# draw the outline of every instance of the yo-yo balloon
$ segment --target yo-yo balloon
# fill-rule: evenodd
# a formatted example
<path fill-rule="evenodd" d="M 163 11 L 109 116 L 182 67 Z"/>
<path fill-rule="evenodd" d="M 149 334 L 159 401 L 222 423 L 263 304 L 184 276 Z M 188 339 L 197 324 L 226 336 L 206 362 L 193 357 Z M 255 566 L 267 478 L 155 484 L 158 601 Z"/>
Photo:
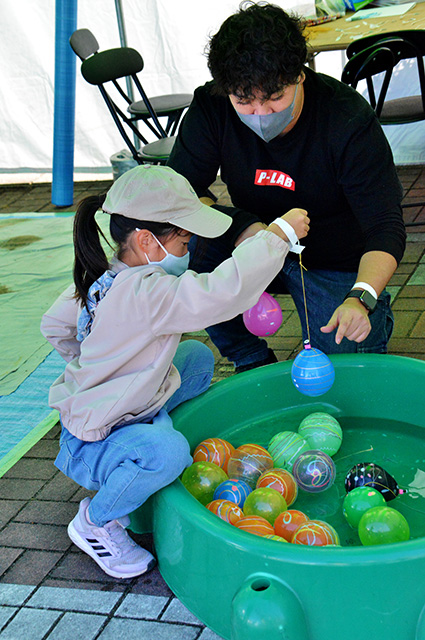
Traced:
<path fill-rule="evenodd" d="M 262 446 L 255 444 L 248 443 L 240 446 L 234 452 L 230 458 L 228 464 L 228 474 L 231 479 L 238 479 L 243 481 L 249 485 L 254 490 L 257 482 L 261 474 L 273 467 L 273 459 L 269 452 Z"/>
<path fill-rule="evenodd" d="M 340 545 L 340 540 L 339 535 L 333 526 L 332 526 L 326 522 L 318 520 L 309 520 L 298 528 L 295 532 L 291 540 L 292 544 L 297 544 L 311 546 L 315 546 Z"/>
<path fill-rule="evenodd" d="M 292 472 L 292 467 L 296 459 L 302 452 L 306 451 L 310 448 L 308 441 L 303 438 L 297 433 L 290 431 L 283 431 L 274 435 L 270 441 L 268 449 L 273 461 L 274 467 L 282 468 L 286 469 L 290 472 Z"/>
<path fill-rule="evenodd" d="M 336 468 L 332 458 L 322 451 L 316 450 L 308 450 L 304 452 L 295 460 L 292 471 L 298 485 L 302 490 L 312 493 L 318 493 L 324 491 L 332 486 L 335 480 Z"/>
<path fill-rule="evenodd" d="M 358 532 L 361 543 L 366 546 L 375 545 L 388 544 L 407 541 L 410 537 L 410 530 L 409 525 L 405 517 L 399 512 L 391 507 L 383 506 L 368 509 L 361 518 L 359 523 Z"/>
<path fill-rule="evenodd" d="M 378 491 L 371 487 L 363 486 L 352 489 L 345 497 L 343 501 L 343 514 L 350 526 L 357 530 L 360 520 L 366 511 L 374 507 L 385 506 L 386 502 L 384 496 Z"/>
<path fill-rule="evenodd" d="M 349 472 L 346 476 L 345 481 L 345 488 L 347 493 L 355 488 L 364 486 L 371 487 L 379 491 L 384 497 L 387 502 L 393 500 L 399 495 L 408 492 L 399 487 L 395 479 L 386 471 L 380 466 L 371 462 L 357 463 Z"/>
<path fill-rule="evenodd" d="M 267 487 L 263 487 L 254 490 L 248 495 L 244 503 L 243 512 L 245 516 L 250 515 L 260 516 L 264 518 L 273 525 L 278 515 L 287 510 L 287 504 L 284 498 L 277 490 Z"/>
<path fill-rule="evenodd" d="M 256 305 L 255 305 L 243 313 L 243 321 L 248 331 L 257 336 L 266 336 L 274 334 L 278 330 L 282 323 L 282 311 L 278 301 L 265 291 L 260 297 Z"/>
<path fill-rule="evenodd" d="M 293 383 L 298 390 L 305 395 L 310 396 L 319 396 L 324 394 L 332 387 L 335 377 L 335 373 L 334 368 L 328 356 L 318 349 L 314 348 L 306 341 L 303 349 L 296 357 L 293 363 L 291 371 L 291 376 Z"/>
<path fill-rule="evenodd" d="M 314 412 L 305 417 L 300 424 L 297 432 L 308 441 L 312 449 L 317 449 L 332 456 L 338 451 L 341 445 L 343 436 L 342 429 L 337 419 L 328 413 L 322 412 Z"/>
<path fill-rule="evenodd" d="M 212 462 L 204 461 L 198 461 L 186 468 L 182 474 L 181 481 L 187 490 L 200 502 L 205 506 L 212 501 L 215 489 L 223 482 L 229 478 L 222 468 Z"/>

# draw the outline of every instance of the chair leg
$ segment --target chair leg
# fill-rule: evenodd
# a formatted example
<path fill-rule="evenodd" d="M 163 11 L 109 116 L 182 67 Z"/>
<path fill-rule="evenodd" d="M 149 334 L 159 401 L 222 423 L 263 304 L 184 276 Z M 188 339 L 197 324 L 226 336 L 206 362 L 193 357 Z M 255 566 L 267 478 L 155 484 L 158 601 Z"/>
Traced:
<path fill-rule="evenodd" d="M 169 115 L 168 118 L 166 128 L 165 128 L 167 135 L 172 136 L 176 135 L 177 128 L 181 118 L 183 111 L 184 110 L 179 111 Z"/>

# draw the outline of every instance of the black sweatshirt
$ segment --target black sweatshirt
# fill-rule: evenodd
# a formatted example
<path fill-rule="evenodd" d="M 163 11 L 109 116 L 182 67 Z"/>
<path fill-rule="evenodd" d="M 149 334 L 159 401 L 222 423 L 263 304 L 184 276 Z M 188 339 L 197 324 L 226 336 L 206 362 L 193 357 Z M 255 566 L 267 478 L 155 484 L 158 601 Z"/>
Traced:
<path fill-rule="evenodd" d="M 212 81 L 197 89 L 192 103 L 184 118 L 168 164 L 190 181 L 200 197 L 215 180 L 219 170 L 235 207 L 230 235 L 233 242 L 248 225 L 259 220 L 267 224 L 293 207 L 306 209 L 311 220 L 309 234 L 302 242 L 306 247 L 303 253 L 303 262 L 307 268 L 356 271 L 362 254 L 374 250 L 388 252 L 399 262 L 405 249 L 405 232 L 401 210 L 402 188 L 398 179 L 390 148 L 373 110 L 360 94 L 333 78 L 305 68 L 304 105 L 299 120 L 290 132 L 267 143 L 241 122 L 228 98 L 211 95 Z"/>

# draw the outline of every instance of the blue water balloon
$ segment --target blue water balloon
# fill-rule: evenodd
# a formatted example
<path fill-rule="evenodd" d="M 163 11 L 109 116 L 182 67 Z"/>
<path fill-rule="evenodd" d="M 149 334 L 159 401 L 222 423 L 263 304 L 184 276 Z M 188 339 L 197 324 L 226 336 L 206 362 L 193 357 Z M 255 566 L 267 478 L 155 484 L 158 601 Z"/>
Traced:
<path fill-rule="evenodd" d="M 302 350 L 296 357 L 293 363 L 291 371 L 291 378 L 296 388 L 305 395 L 310 396 L 319 396 L 324 394 L 332 387 L 335 377 L 335 373 L 334 368 L 328 356 L 316 348 L 312 348 L 308 342 Z"/>

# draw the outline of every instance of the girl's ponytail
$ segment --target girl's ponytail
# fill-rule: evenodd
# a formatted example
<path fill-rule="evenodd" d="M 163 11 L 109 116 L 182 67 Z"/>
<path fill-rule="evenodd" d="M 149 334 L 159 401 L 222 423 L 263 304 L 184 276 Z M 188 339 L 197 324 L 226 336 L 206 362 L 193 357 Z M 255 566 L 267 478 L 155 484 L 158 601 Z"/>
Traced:
<path fill-rule="evenodd" d="M 106 194 L 99 196 L 89 196 L 83 199 L 78 205 L 74 221 L 73 231 L 74 249 L 74 260 L 73 277 L 76 289 L 75 297 L 82 302 L 82 305 L 86 304 L 88 291 L 93 282 L 99 278 L 108 268 L 108 260 L 100 240 L 100 235 L 104 236 L 95 219 L 96 212 L 101 208 L 106 197 Z"/>

